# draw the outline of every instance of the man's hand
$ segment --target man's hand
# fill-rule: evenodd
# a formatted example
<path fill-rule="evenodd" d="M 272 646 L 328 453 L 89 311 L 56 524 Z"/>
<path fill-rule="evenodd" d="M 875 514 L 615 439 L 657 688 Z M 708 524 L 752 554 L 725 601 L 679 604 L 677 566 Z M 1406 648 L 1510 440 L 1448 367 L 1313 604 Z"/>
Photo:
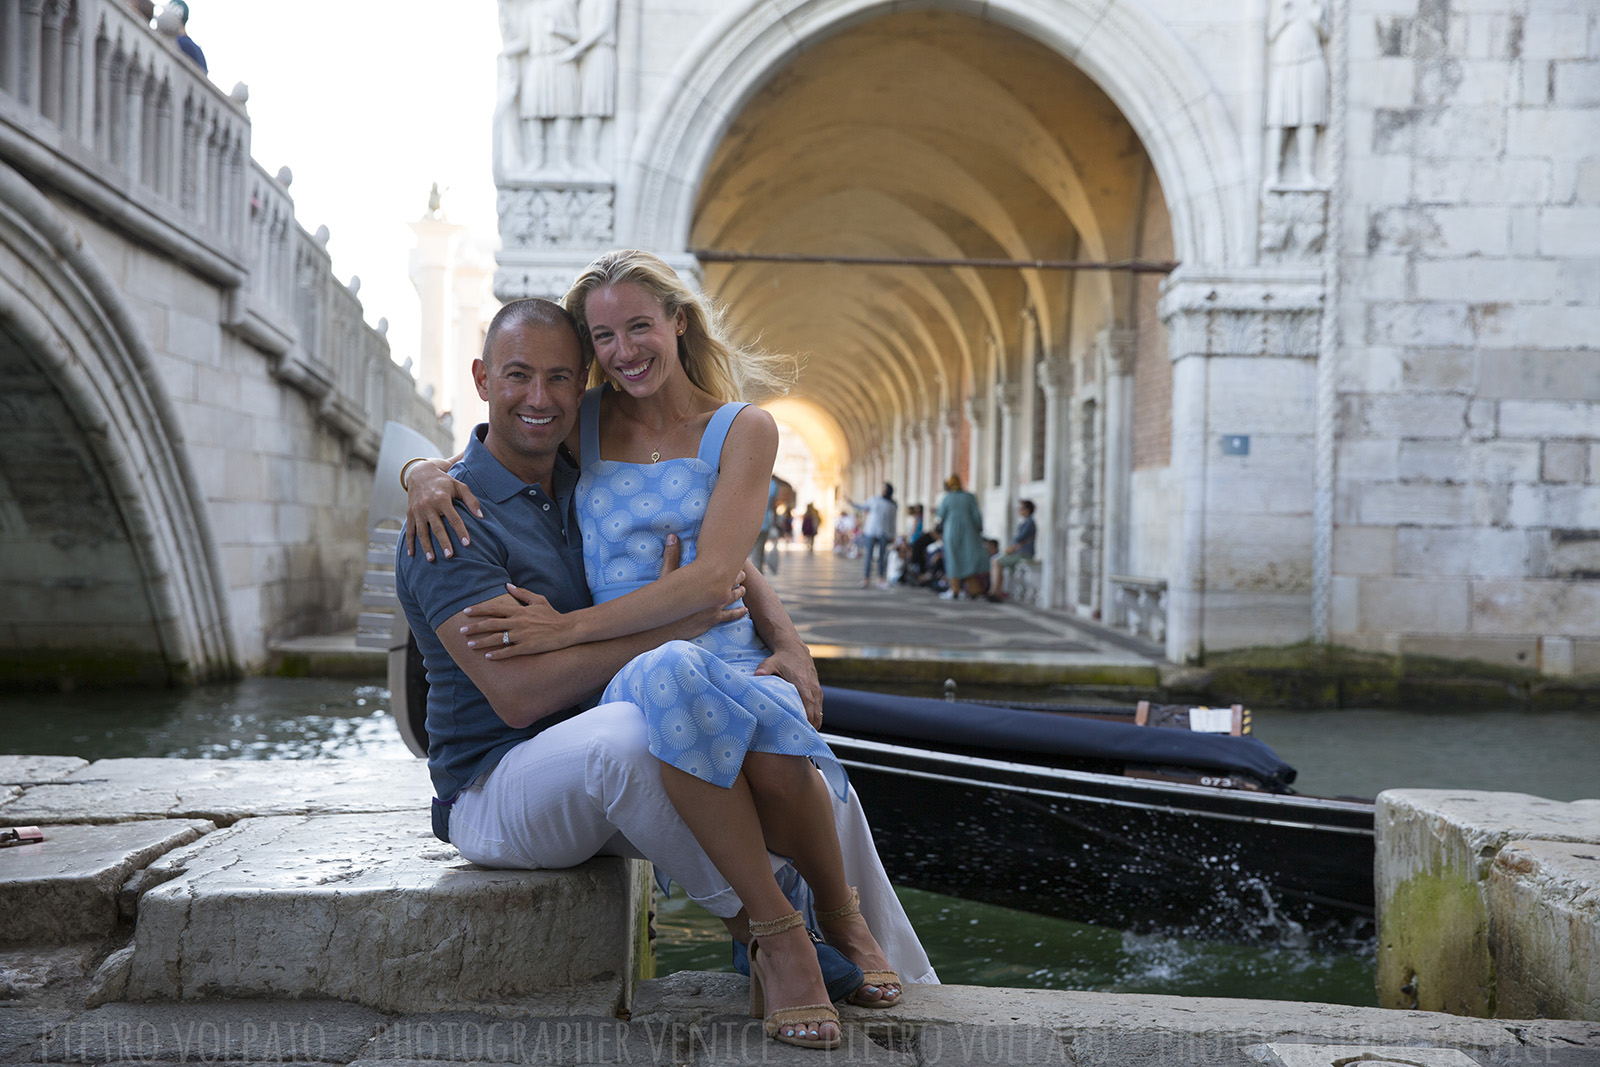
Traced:
<path fill-rule="evenodd" d="M 471 543 L 467 529 L 452 501 L 459 499 L 480 519 L 483 514 L 479 501 L 465 485 L 449 476 L 442 460 L 431 460 L 413 465 L 407 477 L 407 514 L 404 537 L 407 555 L 414 555 L 417 545 L 421 545 L 425 559 L 431 562 L 435 559 L 433 546 L 436 542 L 446 558 L 453 556 L 454 546 L 446 527 L 454 531 L 456 541 L 463 545 Z"/>
<path fill-rule="evenodd" d="M 679 621 L 671 627 L 674 640 L 693 640 L 716 626 L 741 619 L 748 615 L 748 610 L 741 606 L 736 608 L 724 606 L 704 609 Z M 669 534 L 665 542 L 661 572 L 663 576 L 677 569 L 681 560 L 681 543 L 676 534 Z M 730 591 L 726 604 L 730 605 L 743 598 L 744 593 L 744 573 L 742 569 L 736 579 L 737 583 Z"/>
<path fill-rule="evenodd" d="M 756 668 L 755 675 L 776 675 L 793 684 L 801 697 L 808 721 L 816 729 L 820 729 L 822 722 L 822 696 L 819 679 L 813 660 L 804 644 L 787 645 L 777 650 Z"/>

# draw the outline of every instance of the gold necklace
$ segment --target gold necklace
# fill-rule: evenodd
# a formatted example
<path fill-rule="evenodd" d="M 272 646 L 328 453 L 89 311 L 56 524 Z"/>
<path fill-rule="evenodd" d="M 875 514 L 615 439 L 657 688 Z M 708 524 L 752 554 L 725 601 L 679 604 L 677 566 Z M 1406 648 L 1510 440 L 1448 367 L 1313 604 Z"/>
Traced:
<path fill-rule="evenodd" d="M 692 400 L 689 409 L 685 413 L 672 420 L 658 436 L 658 443 L 656 449 L 651 452 L 650 459 L 651 464 L 657 463 L 661 457 L 661 444 L 665 437 L 671 434 L 683 420 L 692 410 L 694 406 Z"/>

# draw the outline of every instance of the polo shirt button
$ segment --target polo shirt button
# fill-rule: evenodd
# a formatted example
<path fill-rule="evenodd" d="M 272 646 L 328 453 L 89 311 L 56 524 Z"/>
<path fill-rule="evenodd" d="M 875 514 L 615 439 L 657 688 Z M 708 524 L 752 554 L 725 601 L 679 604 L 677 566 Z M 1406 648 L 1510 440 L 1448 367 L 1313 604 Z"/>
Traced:
<path fill-rule="evenodd" d="M 547 502 L 542 505 L 542 509 L 546 511 L 550 510 L 550 504 Z"/>

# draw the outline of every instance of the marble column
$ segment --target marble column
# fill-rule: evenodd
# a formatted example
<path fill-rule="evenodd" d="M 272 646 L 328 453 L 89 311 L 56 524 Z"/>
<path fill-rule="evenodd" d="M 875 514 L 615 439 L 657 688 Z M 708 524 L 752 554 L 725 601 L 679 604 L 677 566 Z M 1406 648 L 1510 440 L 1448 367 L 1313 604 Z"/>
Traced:
<path fill-rule="evenodd" d="M 1116 598 L 1108 576 L 1127 572 L 1129 534 L 1129 486 L 1131 474 L 1134 388 L 1133 373 L 1137 334 L 1131 329 L 1113 328 L 1100 331 L 1096 338 L 1096 360 L 1100 367 L 1104 405 L 1103 420 L 1104 430 L 1102 508 L 1103 531 L 1100 540 L 1102 555 L 1100 604 L 1109 606 Z"/>
<path fill-rule="evenodd" d="M 1279 268 L 1270 278 L 1258 273 L 1169 282 L 1160 304 L 1173 362 L 1172 453 L 1172 572 L 1168 576 L 1166 655 L 1175 662 L 1195 661 L 1203 651 L 1300 641 L 1311 635 L 1311 572 L 1316 357 L 1323 290 L 1321 276 L 1309 268 L 1297 275 Z"/>
<path fill-rule="evenodd" d="M 1066 360 L 1051 358 L 1048 353 L 1034 365 L 1036 378 L 1045 396 L 1045 410 L 1042 414 L 1046 424 L 1046 439 L 1044 481 L 1049 491 L 1048 509 L 1044 515 L 1035 517 L 1041 535 L 1036 544 L 1041 561 L 1042 607 L 1057 609 L 1064 605 L 1067 563 L 1065 536 L 1071 497 L 1066 481 L 1067 462 L 1066 409 L 1071 395 L 1071 370 Z"/>

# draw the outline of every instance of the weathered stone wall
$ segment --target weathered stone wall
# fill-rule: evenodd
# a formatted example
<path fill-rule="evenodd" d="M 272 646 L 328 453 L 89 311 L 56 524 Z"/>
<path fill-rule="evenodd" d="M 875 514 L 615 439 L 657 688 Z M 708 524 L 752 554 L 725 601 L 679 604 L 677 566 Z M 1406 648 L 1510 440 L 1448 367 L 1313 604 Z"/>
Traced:
<path fill-rule="evenodd" d="M 1495 3 L 1447 0 L 1399 4 L 1355 0 L 1350 16 L 1348 156 L 1342 212 L 1344 289 L 1340 309 L 1344 365 L 1340 402 L 1333 637 L 1341 643 L 1385 652 L 1468 658 L 1562 674 L 1600 671 L 1600 383 L 1595 350 L 1600 338 L 1600 13 L 1586 0 Z"/>
<path fill-rule="evenodd" d="M 1600 1019 L 1600 799 L 1563 803 L 1517 793 L 1415 789 L 1386 791 L 1377 798 L 1375 879 L 1378 931 L 1377 993 L 1382 1006 L 1506 1018 L 1539 1016 Z"/>

